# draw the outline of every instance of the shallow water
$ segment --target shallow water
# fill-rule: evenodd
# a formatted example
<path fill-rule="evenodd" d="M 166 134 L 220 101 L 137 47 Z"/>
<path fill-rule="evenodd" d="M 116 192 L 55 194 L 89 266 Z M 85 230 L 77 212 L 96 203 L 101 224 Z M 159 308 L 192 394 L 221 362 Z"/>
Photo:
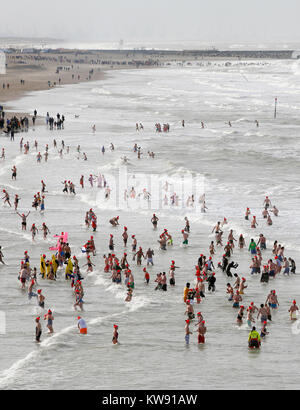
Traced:
<path fill-rule="evenodd" d="M 194 282 L 194 268 L 200 253 L 208 254 L 208 246 L 213 237 L 211 230 L 217 220 L 228 219 L 224 242 L 231 227 L 237 237 L 242 232 L 247 240 L 263 231 L 268 240 L 268 249 L 264 255 L 264 262 L 271 256 L 272 243 L 276 239 L 286 247 L 286 255 L 297 259 L 299 248 L 299 172 L 300 146 L 298 138 L 299 121 L 300 68 L 294 61 L 270 62 L 248 64 L 197 66 L 114 72 L 105 81 L 80 84 L 34 93 L 13 104 L 21 111 L 37 109 L 40 115 L 62 113 L 66 116 L 66 129 L 51 131 L 42 126 L 21 135 L 32 144 L 29 156 L 19 153 L 18 136 L 13 144 L 1 135 L 0 148 L 5 146 L 7 158 L 0 165 L 0 187 L 21 197 L 20 211 L 29 211 L 33 194 L 40 190 L 42 178 L 47 183 L 46 210 L 44 216 L 32 210 L 27 224 L 46 222 L 52 234 L 68 231 L 73 254 L 82 257 L 81 248 L 91 234 L 84 226 L 85 211 L 93 207 L 98 217 L 99 227 L 94 236 L 98 252 L 93 261 L 98 267 L 84 279 L 86 305 L 83 315 L 88 323 L 88 337 L 77 335 L 72 292 L 61 271 L 57 283 L 38 281 L 46 297 L 46 308 L 52 308 L 55 318 L 53 336 L 47 336 L 45 325 L 41 345 L 34 344 L 34 318 L 39 312 L 34 300 L 28 301 L 26 293 L 21 291 L 16 276 L 24 250 L 28 250 L 33 266 L 39 266 L 39 254 L 45 253 L 50 257 L 51 235 L 45 243 L 40 234 L 33 245 L 29 232 L 25 234 L 20 231 L 20 220 L 9 207 L 0 207 L 0 239 L 8 267 L 1 267 L 0 310 L 6 314 L 6 334 L 1 335 L 0 388 L 69 388 L 75 376 L 78 388 L 120 388 L 124 389 L 143 388 L 298 388 L 300 379 L 296 361 L 299 336 L 296 327 L 290 324 L 288 310 L 293 299 L 298 297 L 299 277 L 280 277 L 266 285 L 261 284 L 258 277 L 251 277 L 249 267 L 251 260 L 247 250 L 236 250 L 233 259 L 239 263 L 238 273 L 247 278 L 248 285 L 243 302 L 247 307 L 250 302 L 263 303 L 270 289 L 276 289 L 281 305 L 268 329 L 270 333 L 259 352 L 247 352 L 248 327 L 236 327 L 236 314 L 225 294 L 227 279 L 217 270 L 217 291 L 208 295 L 198 309 L 203 312 L 208 329 L 206 346 L 198 347 L 195 333 L 188 348 L 184 342 L 184 310 L 182 292 L 186 281 Z M 123 226 L 128 226 L 129 235 L 134 233 L 143 249 L 154 246 L 154 267 L 150 268 L 151 282 L 149 286 L 144 285 L 142 268 L 132 263 L 136 286 L 132 302 L 125 304 L 125 287 L 112 284 L 103 270 L 103 254 L 108 252 L 108 234 L 114 233 L 117 255 L 124 252 L 121 237 Z M 176 287 L 165 293 L 154 291 L 156 273 L 168 270 L 172 259 L 181 267 L 176 272 Z M 111 200 L 105 201 L 103 189 L 88 187 L 88 174 L 104 173 L 112 190 Z M 267 226 L 261 216 L 262 204 L 267 194 L 280 211 L 272 226 Z M 139 192 L 146 187 L 152 193 L 151 204 L 142 199 L 123 202 L 123 190 L 132 186 Z M 157 245 L 158 234 L 165 228 L 174 236 L 174 246 L 162 254 Z M 173 184 L 166 195 L 175 190 L 180 198 L 178 207 L 163 206 L 165 180 Z M 208 213 L 186 206 L 187 197 L 194 193 L 197 200 L 205 191 Z M 33 143 L 36 138 L 43 154 L 46 143 L 50 146 L 48 163 L 37 164 Z M 181 233 L 186 215 L 191 223 L 190 245 L 183 249 Z M 66 179 L 75 182 L 77 193 L 75 198 L 63 194 L 61 182 Z M 255 234 L 244 218 L 245 207 L 250 207 L 259 224 Z M 70 146 L 70 152 L 61 159 L 52 144 L 53 138 Z M 112 323 L 118 323 L 121 345 L 111 345 Z M 170 133 L 156 134 L 154 126 L 155 122 L 170 123 Z M 150 221 L 153 211 L 160 217 L 158 232 L 153 230 Z M 143 158 L 138 161 L 132 149 L 135 142 L 142 147 Z M 18 169 L 18 181 L 10 181 L 10 169 L 14 163 Z M 120 227 L 111 229 L 108 219 L 120 215 Z M 89 160 L 77 159 L 76 147 L 79 143 Z M 273 120 L 274 97 L 278 97 L 278 118 Z M 79 189 L 80 174 L 85 174 L 85 190 Z M 144 131 L 135 132 L 135 122 L 143 122 Z M 222 250 L 218 249 L 214 259 L 215 266 L 221 258 Z M 123 167 L 121 158 L 126 154 L 130 165 Z M 147 158 L 148 149 L 156 153 L 156 159 Z M 108 147 L 112 141 L 116 148 L 112 153 Z M 105 155 L 100 154 L 102 145 L 106 147 Z M 94 135 L 91 129 L 94 123 L 97 129 Z M 201 121 L 205 121 L 205 129 L 201 129 Z"/>

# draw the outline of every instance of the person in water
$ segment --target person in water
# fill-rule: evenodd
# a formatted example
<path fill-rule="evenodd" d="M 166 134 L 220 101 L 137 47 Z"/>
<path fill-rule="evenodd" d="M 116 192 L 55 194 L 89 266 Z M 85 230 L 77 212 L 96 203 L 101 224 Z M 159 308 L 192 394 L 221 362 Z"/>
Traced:
<path fill-rule="evenodd" d="M 249 332 L 248 343 L 249 348 L 254 348 L 259 349 L 261 344 L 261 339 L 260 334 L 256 331 L 256 327 L 253 327 L 250 333 Z"/>
<path fill-rule="evenodd" d="M 114 324 L 113 328 L 114 327 L 112 342 L 114 344 L 118 344 L 118 325 Z"/>

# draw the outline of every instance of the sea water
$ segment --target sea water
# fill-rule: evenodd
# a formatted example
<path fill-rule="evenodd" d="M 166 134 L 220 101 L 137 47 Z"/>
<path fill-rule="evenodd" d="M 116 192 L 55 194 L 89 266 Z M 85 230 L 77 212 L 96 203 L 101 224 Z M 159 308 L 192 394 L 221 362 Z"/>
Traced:
<path fill-rule="evenodd" d="M 186 347 L 184 338 L 185 310 L 182 295 L 186 282 L 195 283 L 195 265 L 200 254 L 209 254 L 208 247 L 214 236 L 211 232 L 214 225 L 226 217 L 229 223 L 224 228 L 224 245 L 230 228 L 236 238 L 243 232 L 247 245 L 261 233 L 267 237 L 267 249 L 263 254 L 264 263 L 272 256 L 273 241 L 277 239 L 286 248 L 285 255 L 297 261 L 299 253 L 299 191 L 300 71 L 297 61 L 240 61 L 229 66 L 222 62 L 199 65 L 172 65 L 158 69 L 111 71 L 104 81 L 69 85 L 31 94 L 11 104 L 13 109 L 32 113 L 36 108 L 39 115 L 62 113 L 66 116 L 65 129 L 51 131 L 44 125 L 15 136 L 14 143 L 4 136 L 0 136 L 0 146 L 6 149 L 6 159 L 0 165 L 0 187 L 8 191 L 12 200 L 16 193 L 20 196 L 19 213 L 31 211 L 27 226 L 47 224 L 51 232 L 45 242 L 40 231 L 34 244 L 29 231 L 22 232 L 20 219 L 10 207 L 0 205 L 0 241 L 7 266 L 0 266 L 0 298 L 1 330 L 0 389 L 39 388 L 69 389 L 76 383 L 76 389 L 119 389 L 298 388 L 300 380 L 297 361 L 300 336 L 297 325 L 290 323 L 288 310 L 294 298 L 299 299 L 299 276 L 278 277 L 267 284 L 261 284 L 258 276 L 250 276 L 251 259 L 247 249 L 234 251 L 233 260 L 239 263 L 237 272 L 246 278 L 248 287 L 243 298 L 244 305 L 264 303 L 270 290 L 276 289 L 280 305 L 268 327 L 269 333 L 259 352 L 249 352 L 247 346 L 249 329 L 246 324 L 237 328 L 235 311 L 226 294 L 227 277 L 216 268 L 216 292 L 207 296 L 195 310 L 203 313 L 208 330 L 205 345 L 198 347 L 196 327 L 192 323 L 190 345 Z M 96 265 L 93 273 L 86 274 L 82 267 L 85 296 L 84 313 L 73 311 L 74 295 L 61 269 L 57 282 L 37 280 L 46 297 L 45 307 L 53 310 L 55 334 L 48 336 L 42 319 L 42 343 L 34 342 L 35 316 L 44 314 L 20 287 L 17 277 L 21 259 L 27 249 L 32 266 L 39 268 L 40 253 L 51 257 L 49 247 L 56 243 L 52 235 L 68 231 L 72 251 L 84 265 L 85 259 L 80 249 L 93 234 L 98 254 L 91 259 Z M 112 284 L 109 273 L 104 273 L 103 254 L 108 254 L 108 239 L 112 232 L 116 244 L 115 253 L 120 256 L 126 251 L 135 279 L 134 297 L 130 303 L 124 302 L 126 291 L 124 285 Z M 134 233 L 144 252 L 149 246 L 154 249 L 154 266 L 149 268 L 150 284 L 145 286 L 142 268 L 132 261 L 131 240 L 125 250 L 122 240 L 123 225 L 128 227 L 129 239 Z M 156 274 L 169 268 L 172 259 L 176 261 L 176 286 L 164 292 L 154 290 Z M 267 225 L 261 214 L 265 196 L 269 196 L 280 211 L 272 226 Z M 111 189 L 111 199 L 105 199 L 104 189 L 89 186 L 88 175 L 104 174 Z M 31 207 L 33 195 L 40 190 L 42 178 L 47 185 L 44 215 Z M 98 232 L 87 231 L 84 222 L 85 213 L 92 207 L 98 218 Z M 157 242 L 164 227 L 172 234 L 175 243 L 162 252 Z M 150 201 L 140 198 L 124 200 L 124 190 L 133 188 L 140 194 L 145 189 L 151 193 Z M 188 248 L 181 247 L 185 216 L 190 219 L 191 229 Z M 45 153 L 45 144 L 49 145 L 49 162 L 37 164 L 34 140 L 39 142 L 38 152 Z M 88 336 L 80 336 L 76 327 L 78 313 L 87 320 Z M 257 218 L 258 226 L 254 231 L 243 217 L 247 206 Z M 62 193 L 64 179 L 76 184 L 76 197 Z M 62 140 L 71 148 L 68 155 L 65 149 L 62 159 L 53 147 L 54 137 L 60 150 Z M 113 323 L 118 323 L 120 345 L 111 345 Z M 31 144 L 28 156 L 19 151 L 20 136 Z M 156 122 L 171 124 L 169 133 L 155 133 Z M 198 198 L 205 194 L 208 211 L 202 214 Z M 158 230 L 154 231 L 150 220 L 154 212 L 159 217 Z M 112 228 L 108 220 L 119 215 L 120 227 Z M 170 205 L 170 196 L 175 191 L 179 198 L 177 207 Z M 144 153 L 139 161 L 133 150 L 135 142 Z M 11 180 L 12 164 L 18 168 L 17 182 Z M 221 260 L 223 249 L 217 248 L 214 265 Z M 88 157 L 86 162 L 76 151 L 77 144 Z M 187 200 L 194 193 L 195 207 L 187 206 Z M 274 120 L 274 97 L 278 97 L 277 116 Z M 85 188 L 81 189 L 78 178 L 85 175 Z M 144 130 L 136 131 L 135 124 L 142 122 Z M 155 159 L 148 158 L 147 151 L 155 151 Z M 123 156 L 128 157 L 129 163 L 124 166 Z M 116 148 L 113 152 L 109 147 L 112 142 Z M 166 180 L 170 185 L 165 191 Z"/>

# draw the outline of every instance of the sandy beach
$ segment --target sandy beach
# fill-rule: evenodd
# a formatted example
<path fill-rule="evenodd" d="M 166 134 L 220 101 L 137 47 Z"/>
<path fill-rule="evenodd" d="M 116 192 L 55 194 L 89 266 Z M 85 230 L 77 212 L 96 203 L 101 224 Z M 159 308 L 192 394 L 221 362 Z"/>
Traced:
<path fill-rule="evenodd" d="M 39 50 L 32 52 L 22 52 L 17 49 L 6 54 L 6 74 L 0 75 L 0 105 L 5 104 L 5 109 L 9 109 L 9 101 L 15 100 L 33 91 L 39 91 L 68 84 L 74 84 L 89 81 L 95 81 L 103 79 L 106 71 L 122 69 L 147 68 L 166 66 L 174 62 L 180 65 L 190 62 L 201 64 L 209 62 L 217 62 L 225 60 L 229 62 L 240 61 L 242 55 L 247 62 L 255 62 L 257 58 L 289 58 L 290 51 L 277 52 L 267 51 L 258 53 L 245 51 L 240 53 L 228 52 L 192 51 L 132 50 L 104 50 L 100 51 L 84 50 L 50 50 L 46 53 Z M 29 116 L 33 113 L 25 113 Z M 15 114 L 10 111 L 10 115 Z"/>

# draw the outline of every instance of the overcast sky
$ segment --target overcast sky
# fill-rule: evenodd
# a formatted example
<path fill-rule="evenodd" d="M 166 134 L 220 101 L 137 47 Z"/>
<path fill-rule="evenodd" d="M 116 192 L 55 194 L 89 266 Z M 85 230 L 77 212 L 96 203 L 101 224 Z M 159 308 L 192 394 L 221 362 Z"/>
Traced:
<path fill-rule="evenodd" d="M 0 36 L 48 37 L 79 41 L 117 41 L 122 38 L 126 41 L 131 40 L 153 41 L 162 40 L 194 40 L 206 42 L 300 42 L 300 0 L 147 0 L 42 0 L 4 0 L 1 5 L 1 18 Z"/>

